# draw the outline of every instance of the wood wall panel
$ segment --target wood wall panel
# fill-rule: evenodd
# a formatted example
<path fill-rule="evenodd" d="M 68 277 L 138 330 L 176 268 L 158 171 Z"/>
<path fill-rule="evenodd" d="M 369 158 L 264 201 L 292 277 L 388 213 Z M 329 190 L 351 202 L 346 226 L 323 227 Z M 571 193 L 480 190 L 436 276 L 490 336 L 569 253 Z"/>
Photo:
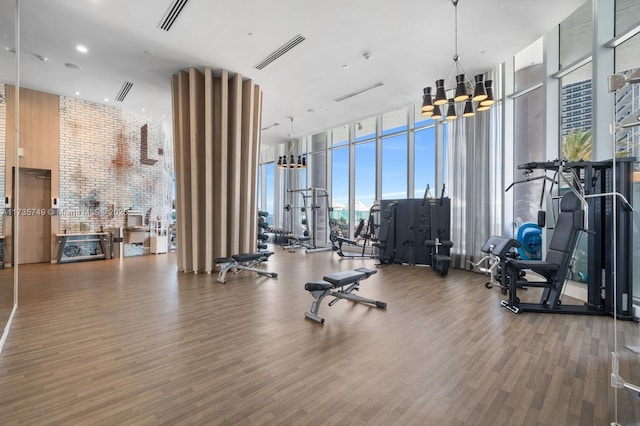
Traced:
<path fill-rule="evenodd" d="M 214 79 L 212 69 L 207 67 L 204 71 L 204 114 L 205 136 L 204 158 L 205 176 L 205 212 L 214 212 L 214 162 L 214 145 L 213 141 L 214 137 Z M 204 234 L 205 242 L 205 272 L 210 273 L 214 270 L 213 243 L 214 238 L 213 221 L 214 214 L 206 214 Z"/>
<path fill-rule="evenodd" d="M 174 112 L 174 152 L 177 190 L 178 268 L 186 272 L 213 272 L 216 268 L 215 259 L 245 252 L 253 252 L 256 248 L 257 220 L 257 169 L 259 152 L 262 97 L 259 87 L 249 80 L 243 82 L 242 76 L 238 74 L 231 78 L 226 70 L 221 70 L 218 78 L 209 67 L 202 73 L 194 68 L 187 73 L 182 71 L 172 79 L 172 100 Z"/>
<path fill-rule="evenodd" d="M 227 243 L 228 241 L 228 225 L 227 221 L 228 215 L 227 189 L 228 173 L 228 125 L 227 127 L 229 112 L 229 78 L 227 70 L 222 70 L 220 78 L 215 78 L 214 85 L 214 93 L 215 95 L 214 104 L 214 191 L 213 195 L 215 210 L 212 212 L 214 224 L 213 249 L 213 260 L 217 257 L 223 257 L 235 254 L 229 252 Z"/>
<path fill-rule="evenodd" d="M 254 93 L 253 112 L 253 139 L 251 163 L 251 169 L 253 176 L 252 180 L 250 180 L 251 187 L 250 191 L 251 197 L 251 211 L 256 215 L 255 219 L 251 223 L 251 228 L 250 235 L 256 236 L 258 232 L 257 217 L 258 207 L 257 203 L 258 197 L 258 168 L 260 157 L 261 114 L 262 108 L 262 93 L 258 85 L 254 85 L 253 88 Z"/>
<path fill-rule="evenodd" d="M 19 159 L 19 168 L 26 169 L 49 170 L 51 178 L 50 183 L 50 197 L 59 198 L 59 137 L 60 129 L 59 96 L 21 87 L 19 91 L 19 107 L 20 121 L 19 146 L 23 152 Z M 15 123 L 16 91 L 14 86 L 6 85 L 7 105 L 5 159 L 5 195 L 13 198 L 11 207 L 27 208 L 25 204 L 14 196 L 13 169 L 15 165 L 15 146 L 16 134 Z M 45 253 L 54 253 L 57 245 L 57 240 L 53 231 L 59 229 L 59 217 L 46 215 L 49 220 L 48 227 L 48 235 L 42 243 L 46 246 Z M 4 229 L 6 238 L 4 259 L 6 264 L 13 263 L 13 252 L 14 244 L 12 240 L 13 228 L 12 218 L 8 216 L 5 220 Z M 22 233 L 19 238 L 24 241 L 29 241 L 34 236 Z"/>
<path fill-rule="evenodd" d="M 174 118 L 172 127 L 173 131 L 174 170 L 175 176 L 183 176 L 182 165 L 182 151 L 180 143 L 181 137 L 180 115 L 179 81 L 178 75 L 173 75 L 171 83 L 172 89 L 172 109 Z M 184 233 L 185 221 L 178 219 L 176 223 L 176 239 L 177 257 L 176 255 L 178 270 L 184 271 Z M 176 182 L 175 189 L 176 193 L 175 204 L 176 218 L 182 218 L 184 214 L 182 201 L 183 191 L 180 179 Z"/>
<path fill-rule="evenodd" d="M 192 194 L 191 181 L 191 152 L 190 139 L 189 78 L 188 73 L 181 71 L 178 76 L 178 122 L 176 123 L 179 128 L 178 149 L 181 152 L 180 157 L 180 178 L 176 177 L 176 182 L 181 188 L 181 195 L 178 201 L 181 205 L 182 214 L 181 218 L 176 214 L 177 222 L 182 232 L 182 236 L 178 239 L 177 249 L 183 260 L 183 272 L 193 272 L 192 247 L 191 239 L 192 237 L 192 223 L 191 198 Z"/>
<path fill-rule="evenodd" d="M 190 140 L 191 186 L 191 212 L 192 228 L 191 239 L 192 247 L 193 271 L 197 273 L 205 271 L 205 216 L 202 212 L 206 211 L 205 202 L 205 130 L 204 101 L 205 97 L 204 90 L 204 75 L 195 68 L 190 68 L 189 75 Z"/>
<path fill-rule="evenodd" d="M 241 221 L 240 212 L 241 172 L 241 148 L 242 88 L 242 78 L 238 73 L 229 81 L 229 120 L 228 151 L 228 183 L 227 187 L 228 193 L 227 199 L 228 203 L 227 209 L 228 225 L 228 249 L 231 254 L 239 253 L 240 247 L 240 233 Z"/>
<path fill-rule="evenodd" d="M 252 200 L 254 197 L 252 191 L 252 182 L 256 179 L 257 175 L 253 168 L 252 156 L 253 152 L 254 135 L 253 130 L 254 97 L 253 84 L 251 80 L 245 80 L 242 84 L 242 117 L 241 140 L 241 165 L 243 172 L 241 175 L 241 188 L 246 188 L 240 195 L 240 215 L 243 222 L 248 224 L 257 220 L 256 212 L 252 210 Z M 244 226 L 240 228 L 240 252 L 249 252 L 254 250 L 256 245 L 256 234 L 252 232 L 252 226 Z"/>

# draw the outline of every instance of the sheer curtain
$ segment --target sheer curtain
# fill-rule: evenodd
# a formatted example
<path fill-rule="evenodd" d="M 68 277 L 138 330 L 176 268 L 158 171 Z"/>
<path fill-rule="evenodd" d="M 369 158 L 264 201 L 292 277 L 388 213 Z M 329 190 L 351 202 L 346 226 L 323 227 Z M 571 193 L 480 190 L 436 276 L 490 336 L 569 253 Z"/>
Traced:
<path fill-rule="evenodd" d="M 477 113 L 473 118 L 459 119 L 447 123 L 447 182 L 448 194 L 451 199 L 451 239 L 454 245 L 451 251 L 452 267 L 469 269 L 468 261 L 476 261 L 484 255 L 479 250 L 490 235 L 501 235 L 502 225 L 503 176 L 502 121 L 502 102 L 496 102 L 490 110 Z"/>

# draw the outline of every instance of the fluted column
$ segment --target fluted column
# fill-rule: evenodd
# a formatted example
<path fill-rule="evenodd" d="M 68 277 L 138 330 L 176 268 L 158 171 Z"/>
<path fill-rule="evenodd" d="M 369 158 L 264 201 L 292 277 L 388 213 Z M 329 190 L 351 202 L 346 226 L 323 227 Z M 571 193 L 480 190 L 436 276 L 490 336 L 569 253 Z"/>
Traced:
<path fill-rule="evenodd" d="M 215 268 L 215 258 L 229 256 L 243 252 L 253 252 L 256 248 L 257 220 L 257 174 L 262 104 L 262 93 L 257 85 L 237 74 L 230 78 L 227 70 L 217 71 L 205 67 L 203 73 L 194 67 L 186 71 L 181 71 L 172 78 L 172 92 L 175 163 L 178 269 L 185 272 L 212 272 Z"/>

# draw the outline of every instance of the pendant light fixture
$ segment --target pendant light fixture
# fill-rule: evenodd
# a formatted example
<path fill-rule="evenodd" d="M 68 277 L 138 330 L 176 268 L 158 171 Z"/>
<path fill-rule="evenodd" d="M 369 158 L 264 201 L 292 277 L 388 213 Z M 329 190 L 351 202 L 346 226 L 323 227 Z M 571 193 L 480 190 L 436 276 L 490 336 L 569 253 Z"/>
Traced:
<path fill-rule="evenodd" d="M 292 153 L 294 148 L 293 133 L 293 117 L 289 117 L 291 124 L 291 129 L 288 153 L 279 157 L 277 164 L 277 167 L 281 169 L 302 169 L 307 167 L 306 156 L 305 154 L 301 154 L 295 155 Z M 286 158 L 289 157 L 289 160 Z"/>
<path fill-rule="evenodd" d="M 446 79 L 440 79 L 436 80 L 435 85 L 436 91 L 434 99 L 432 96 L 432 87 L 427 87 L 423 88 L 422 116 L 429 118 L 436 119 L 442 118 L 442 114 L 436 114 L 435 110 L 439 106 L 448 104 L 447 113 L 447 119 L 453 119 L 457 118 L 456 110 L 456 104 L 460 103 L 464 103 L 464 108 L 463 117 L 470 117 L 474 115 L 476 111 L 481 111 L 489 109 L 495 102 L 493 95 L 492 80 L 484 80 L 484 74 L 475 75 L 473 83 L 466 79 L 464 70 L 460 62 L 460 58 L 458 54 L 458 22 L 457 7 L 460 0 L 451 0 L 453 6 L 455 11 L 455 24 L 454 31 L 455 50 L 451 67 L 449 73 L 455 66 L 455 87 L 450 89 L 445 88 Z M 447 97 L 447 92 L 451 93 L 452 97 Z M 473 102 L 476 102 L 476 107 L 474 112 L 474 107 Z M 471 88 L 470 92 L 467 88 Z"/>

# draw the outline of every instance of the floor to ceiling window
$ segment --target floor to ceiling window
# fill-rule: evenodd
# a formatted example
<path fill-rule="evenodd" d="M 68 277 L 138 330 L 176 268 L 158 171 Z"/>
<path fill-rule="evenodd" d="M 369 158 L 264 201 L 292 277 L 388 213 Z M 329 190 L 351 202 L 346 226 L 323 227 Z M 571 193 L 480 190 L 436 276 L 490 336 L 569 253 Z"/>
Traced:
<path fill-rule="evenodd" d="M 636 33 L 615 48 L 615 72 L 628 75 L 640 69 L 640 34 Z M 638 26 L 640 18 L 640 1 L 634 0 L 617 0 L 616 5 L 615 32 L 616 36 L 623 36 Z M 640 84 L 633 84 L 625 87 L 616 94 L 616 121 L 620 122 L 633 116 L 637 117 L 640 113 Z M 630 156 L 640 159 L 640 125 L 623 129 L 617 133 L 616 144 L 616 151 L 619 155 Z M 636 303 L 640 303 L 640 233 L 636 226 L 632 239 L 633 261 L 632 260 L 633 270 L 632 275 L 634 280 L 632 291 Z M 634 224 L 640 223 L 640 163 L 636 161 L 634 168 L 633 190 Z"/>
<path fill-rule="evenodd" d="M 355 178 L 354 187 L 354 209 L 355 219 L 368 219 L 369 211 L 375 202 L 376 196 L 376 118 L 372 117 L 355 124 L 355 139 L 354 154 L 355 158 L 354 167 L 355 167 L 354 174 Z"/>
<path fill-rule="evenodd" d="M 414 189 L 413 198 L 420 198 L 425 196 L 427 185 L 430 189 L 428 193 L 432 196 L 437 196 L 435 162 L 436 154 L 436 129 L 435 124 L 431 124 L 430 126 L 415 130 L 414 137 Z"/>
<path fill-rule="evenodd" d="M 331 134 L 331 206 L 333 209 L 333 219 L 336 220 L 342 234 L 347 236 L 350 234 L 349 219 L 349 126 L 345 125 L 332 129 Z"/>
<path fill-rule="evenodd" d="M 407 171 L 408 152 L 407 111 L 406 107 L 402 109 L 383 114 L 382 119 L 382 190 L 382 199 L 399 199 L 407 198 L 407 184 L 408 180 Z"/>
<path fill-rule="evenodd" d="M 533 177 L 538 177 L 544 175 L 545 171 L 535 170 L 533 174 L 526 175 L 516 166 L 530 162 L 540 162 L 546 160 L 545 152 L 544 121 L 543 111 L 544 99 L 544 91 L 542 87 L 543 75 L 543 59 L 542 40 L 541 38 L 514 56 L 515 71 L 514 86 L 516 93 L 522 93 L 514 99 L 515 118 L 514 123 L 514 173 L 511 182 L 521 182 Z M 514 205 L 513 210 L 513 233 L 516 238 L 532 233 L 536 234 L 534 241 L 540 242 L 534 246 L 528 246 L 529 250 L 521 249 L 521 255 L 529 259 L 540 259 L 542 255 L 542 230 L 537 227 L 537 217 L 538 211 L 545 208 L 541 203 L 543 192 L 543 180 L 531 180 L 533 181 L 516 184 L 509 190 L 513 192 Z"/>

